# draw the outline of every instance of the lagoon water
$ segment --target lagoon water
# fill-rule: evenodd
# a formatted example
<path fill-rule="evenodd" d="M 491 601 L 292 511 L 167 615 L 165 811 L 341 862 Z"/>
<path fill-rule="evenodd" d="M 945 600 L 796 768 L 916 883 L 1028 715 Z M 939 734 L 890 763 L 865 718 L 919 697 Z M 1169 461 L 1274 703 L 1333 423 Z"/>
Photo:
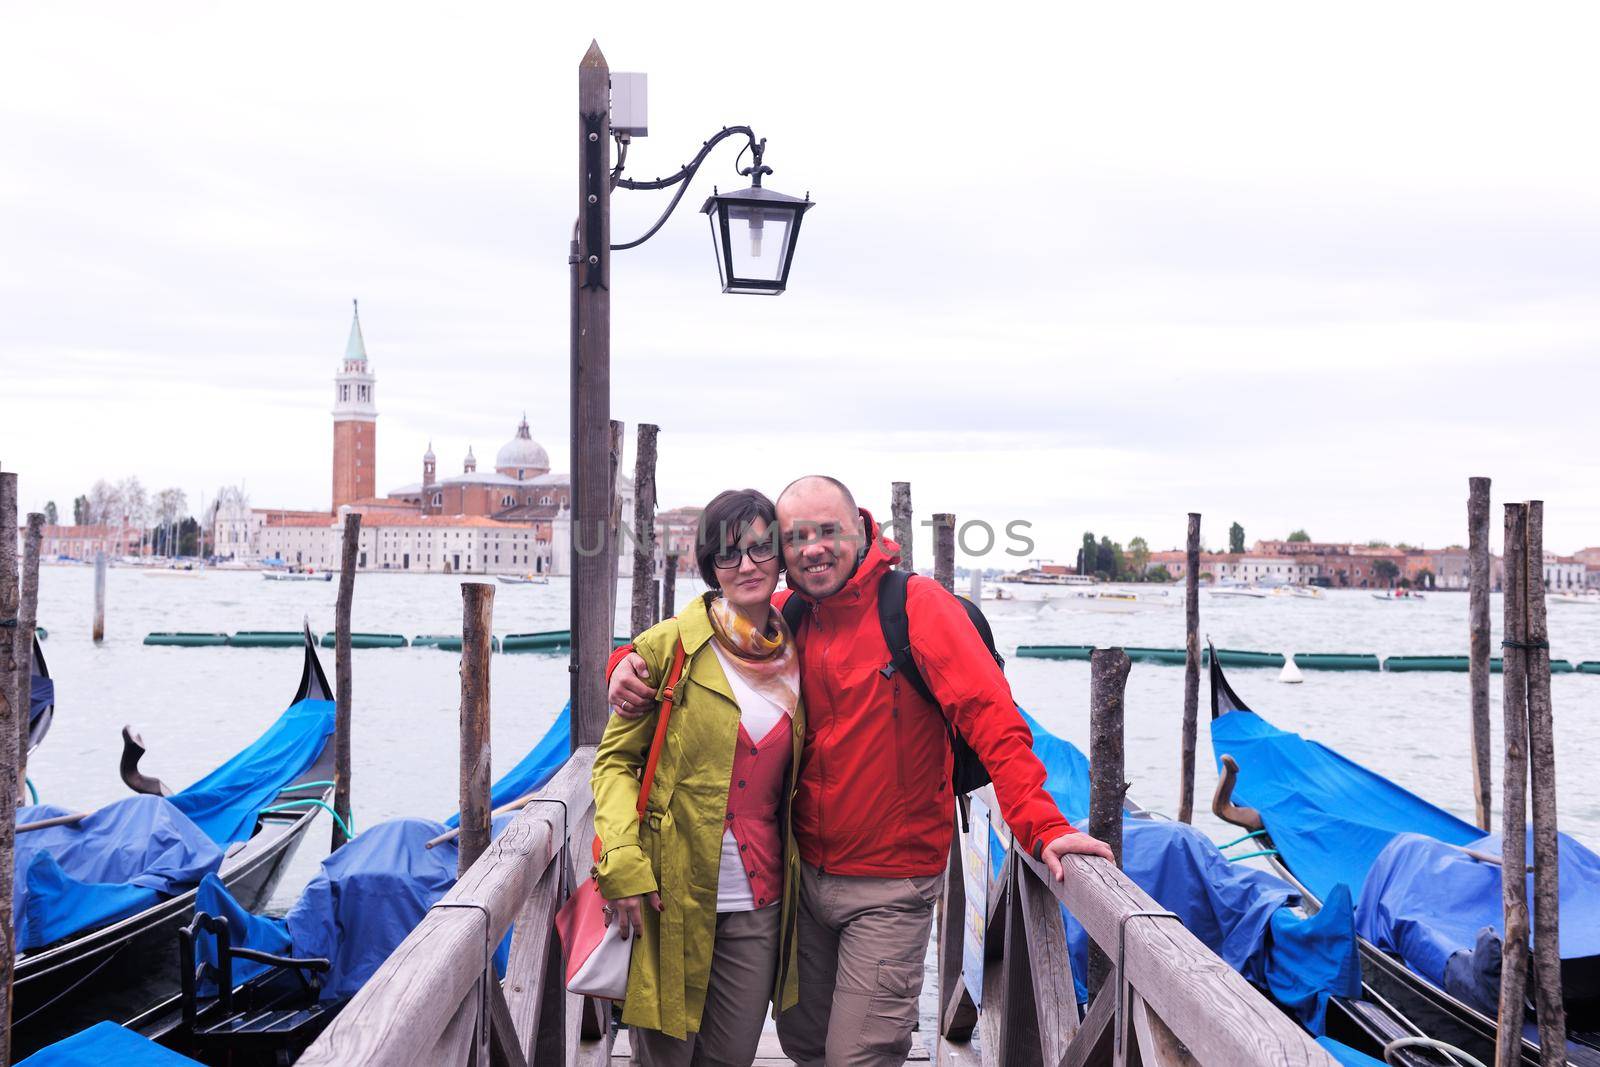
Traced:
<path fill-rule="evenodd" d="M 332 629 L 336 583 L 276 583 L 253 572 L 213 571 L 187 576 L 116 567 L 108 573 L 107 639 L 98 648 L 91 642 L 92 568 L 48 565 L 41 570 L 40 622 L 51 632 L 43 646 L 57 689 L 56 723 L 28 770 L 44 801 L 85 809 L 126 795 L 117 773 L 122 724 L 136 724 L 149 750 L 141 767 L 180 789 L 249 742 L 282 710 L 300 677 L 298 650 L 143 647 L 150 630 L 294 629 L 305 617 L 319 634 Z M 1304 685 L 1280 685 L 1276 671 L 1234 668 L 1228 676 L 1241 697 L 1280 726 L 1308 733 L 1470 821 L 1467 674 L 1306 673 Z M 356 829 L 399 814 L 442 818 L 456 809 L 458 656 L 430 648 L 354 651 L 353 793 Z M 1015 659 L 1018 644 L 1077 644 L 1182 647 L 1182 588 L 1133 603 L 1079 599 L 1071 590 L 1007 586 L 1019 600 L 985 603 L 1018 701 L 1049 728 L 1087 749 L 1088 663 Z M 1464 655 L 1467 645 L 1466 594 L 1436 593 L 1423 602 L 1379 602 L 1364 591 L 1330 592 L 1324 600 L 1212 598 L 1201 592 L 1201 631 L 1222 647 L 1270 651 Z M 1183 671 L 1178 667 L 1134 664 L 1126 705 L 1127 775 L 1139 804 L 1170 812 L 1176 808 Z M 1595 847 L 1600 839 L 1600 674 L 1554 676 L 1560 827 Z M 497 655 L 492 668 L 493 763 L 498 775 L 539 739 L 567 697 L 565 656 Z M 460 577 L 362 573 L 356 582 L 353 629 L 416 634 L 461 632 Z M 495 586 L 495 634 L 568 628 L 568 585 L 559 577 L 547 586 Z M 1600 660 L 1600 607 L 1550 604 L 1552 656 L 1575 660 Z M 1215 776 L 1206 724 L 1207 687 L 1202 679 L 1196 822 L 1220 841 L 1237 834 L 1208 813 Z M 280 908 L 293 901 L 327 849 L 326 820 L 315 827 L 274 898 Z M 629 598 L 625 581 L 618 593 L 618 634 L 626 630 Z M 1491 716 L 1500 732 L 1499 676 L 1493 677 Z M 680 603 L 702 587 L 682 581 Z M 334 654 L 327 648 L 322 660 L 331 680 Z M 1498 644 L 1500 599 L 1491 605 Z M 1495 745 L 1496 800 L 1501 750 Z"/>

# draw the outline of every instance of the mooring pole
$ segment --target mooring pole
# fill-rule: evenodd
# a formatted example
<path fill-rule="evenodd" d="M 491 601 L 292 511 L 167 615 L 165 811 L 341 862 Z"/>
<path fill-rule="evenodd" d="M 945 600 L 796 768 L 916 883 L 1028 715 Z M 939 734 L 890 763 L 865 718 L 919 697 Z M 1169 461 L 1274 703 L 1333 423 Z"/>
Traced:
<path fill-rule="evenodd" d="M 1505 504 L 1504 549 L 1503 704 L 1504 718 L 1504 796 L 1502 856 L 1505 870 L 1518 871 L 1526 854 L 1525 823 L 1528 758 L 1526 587 L 1528 568 L 1527 539 L 1527 507 L 1521 503 Z M 1502 877 L 1504 929 L 1495 1067 L 1517 1067 L 1522 1061 L 1522 1029 L 1529 951 L 1529 918 L 1525 877 Z"/>
<path fill-rule="evenodd" d="M 1533 928 L 1533 956 L 1537 1018 L 1543 1067 L 1557 1067 L 1566 1063 L 1566 1019 L 1562 994 L 1559 918 L 1559 849 L 1549 643 L 1543 575 L 1543 502 L 1535 500 L 1526 503 L 1525 596 L 1525 626 L 1528 735 L 1534 875 Z"/>
<path fill-rule="evenodd" d="M 1200 513 L 1188 513 L 1185 572 L 1185 673 L 1182 718 L 1182 742 L 1178 820 L 1185 823 L 1192 823 L 1195 779 L 1200 663 L 1198 585 L 1201 519 Z"/>
<path fill-rule="evenodd" d="M 910 482 L 892 482 L 891 508 L 893 529 L 893 538 L 899 545 L 901 551 L 895 566 L 899 569 L 911 573 L 915 573 L 913 558 L 914 526 Z"/>
<path fill-rule="evenodd" d="M 1468 524 L 1470 737 L 1473 761 L 1473 790 L 1477 825 L 1487 833 L 1491 828 L 1492 816 L 1491 721 L 1490 716 L 1490 600 L 1491 572 L 1489 546 L 1490 522 L 1490 479 L 1486 477 L 1469 478 Z"/>
<path fill-rule="evenodd" d="M 17 718 L 18 738 L 16 784 L 20 804 L 26 796 L 26 779 L 30 731 L 33 646 L 36 634 L 39 585 L 39 560 L 45 515 L 38 513 L 29 513 L 27 520 L 20 576 L 20 594 L 16 629 L 13 639 L 13 658 L 16 670 L 16 696 L 14 703 Z"/>
<path fill-rule="evenodd" d="M 333 822 L 330 848 L 336 850 L 349 840 L 346 831 L 352 824 L 351 775 L 352 741 L 352 706 L 351 613 L 359 547 L 361 514 L 349 511 L 345 517 L 341 558 L 341 567 L 336 603 L 335 632 L 336 686 L 335 697 L 334 810 L 338 817 Z"/>
<path fill-rule="evenodd" d="M 641 634 L 653 624 L 657 601 L 655 594 L 655 476 L 658 426 L 641 422 L 637 427 L 636 461 L 634 483 L 634 515 L 631 635 Z"/>
<path fill-rule="evenodd" d="M 935 579 L 949 592 L 954 593 L 955 527 L 955 515 L 948 513 L 941 513 L 933 515 L 935 570 Z"/>
<path fill-rule="evenodd" d="M 462 583 L 461 590 L 463 601 L 463 633 L 461 667 L 459 803 L 460 807 L 458 876 L 464 873 L 488 846 L 490 839 L 491 804 L 490 675 L 492 616 L 494 586 L 486 583 Z"/>
<path fill-rule="evenodd" d="M 676 554 L 669 554 L 665 557 L 661 588 L 661 606 L 659 618 L 664 620 L 672 617 L 676 614 L 675 605 L 675 581 L 680 557 Z"/>
<path fill-rule="evenodd" d="M 101 550 L 96 552 L 94 568 L 94 608 L 92 630 L 93 643 L 98 644 L 103 641 L 105 630 L 105 616 L 107 560 L 105 552 Z"/>
<path fill-rule="evenodd" d="M 578 69 L 578 214 L 571 262 L 573 291 L 571 448 L 573 471 L 571 525 L 571 747 L 599 743 L 607 718 L 605 664 L 610 654 L 613 625 L 615 550 L 609 539 L 612 504 L 609 348 L 610 182 L 609 68 L 597 44 L 592 42 Z"/>
<path fill-rule="evenodd" d="M 1124 701 L 1125 687 L 1131 664 L 1125 652 L 1121 648 L 1094 649 L 1090 658 L 1091 684 L 1090 699 L 1090 801 L 1088 833 L 1109 845 L 1119 868 L 1122 862 L 1122 809 L 1128 787 L 1124 771 Z M 1087 983 L 1091 1003 L 1110 970 L 1109 957 L 1091 946 Z"/>
<path fill-rule="evenodd" d="M 0 788 L 0 885 L 7 887 L 13 885 L 17 792 L 18 717 L 26 719 L 26 711 L 18 707 L 15 699 L 16 653 L 15 630 L 9 625 L 0 628 L 0 783 L 12 783 L 12 788 Z M 9 623 L 16 619 L 19 605 L 17 558 L 17 474 L 0 471 L 0 622 Z M 0 1063 L 9 1064 L 15 954 L 13 900 L 11 891 L 0 892 L 0 1011 Z"/>

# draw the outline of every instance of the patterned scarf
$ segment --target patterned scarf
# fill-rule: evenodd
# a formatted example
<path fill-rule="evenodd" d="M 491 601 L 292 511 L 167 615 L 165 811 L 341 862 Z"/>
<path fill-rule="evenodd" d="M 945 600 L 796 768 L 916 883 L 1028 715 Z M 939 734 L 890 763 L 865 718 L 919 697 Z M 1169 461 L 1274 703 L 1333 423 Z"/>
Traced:
<path fill-rule="evenodd" d="M 775 629 L 775 635 L 764 634 L 735 611 L 723 597 L 717 596 L 707 607 L 716 640 L 741 678 L 754 690 L 770 700 L 785 712 L 792 715 L 798 703 L 799 671 L 794 642 L 779 612 L 773 610 L 769 616 Z"/>

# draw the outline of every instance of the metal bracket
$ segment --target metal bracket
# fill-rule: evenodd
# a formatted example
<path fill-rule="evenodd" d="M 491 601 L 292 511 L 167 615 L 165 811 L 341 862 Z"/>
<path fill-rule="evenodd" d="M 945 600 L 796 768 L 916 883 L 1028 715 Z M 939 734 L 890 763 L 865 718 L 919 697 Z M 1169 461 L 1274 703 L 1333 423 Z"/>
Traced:
<path fill-rule="evenodd" d="M 582 148 L 584 167 L 584 201 L 582 205 L 583 231 L 583 256 L 584 280 L 581 287 L 588 289 L 605 289 L 609 255 L 605 240 L 603 213 L 600 209 L 601 198 L 609 196 L 608 184 L 611 177 L 603 164 L 607 143 L 605 135 L 608 116 L 603 112 L 581 115 L 583 130 Z"/>
<path fill-rule="evenodd" d="M 555 804 L 561 806 L 563 819 L 562 828 L 562 845 L 559 859 L 562 873 L 562 892 L 561 896 L 563 900 L 570 896 L 573 889 L 573 877 L 570 859 L 570 812 L 566 801 L 558 798 L 534 797 L 526 801 L 528 805 L 540 803 Z"/>
<path fill-rule="evenodd" d="M 479 1033 L 484 1041 L 488 1040 L 491 1013 L 490 1008 L 490 993 L 486 985 L 494 979 L 492 968 L 492 957 L 490 921 L 491 917 L 488 907 L 484 904 L 472 901 L 450 902 L 441 901 L 435 903 L 429 910 L 467 909 L 476 910 L 484 917 L 484 965 L 482 973 L 485 987 L 481 990 L 479 998 Z"/>
<path fill-rule="evenodd" d="M 1116 970 L 1118 987 L 1113 1024 L 1114 1047 L 1113 1052 L 1113 1064 L 1120 1067 L 1126 1062 L 1124 1045 L 1129 1012 L 1129 994 L 1131 987 L 1127 981 L 1125 966 L 1126 926 L 1129 920 L 1142 917 L 1175 919 L 1182 923 L 1181 917 L 1171 911 L 1136 911 L 1125 914 L 1119 919 Z"/>

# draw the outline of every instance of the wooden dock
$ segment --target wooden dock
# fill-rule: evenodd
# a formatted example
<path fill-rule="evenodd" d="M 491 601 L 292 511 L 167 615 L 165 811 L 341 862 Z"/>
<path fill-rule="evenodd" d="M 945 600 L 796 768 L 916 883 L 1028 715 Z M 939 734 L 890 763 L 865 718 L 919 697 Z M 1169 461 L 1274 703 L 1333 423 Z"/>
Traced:
<path fill-rule="evenodd" d="M 992 873 L 981 913 L 966 906 L 961 850 L 968 842 L 958 830 L 937 917 L 940 1020 L 935 1034 L 919 1034 L 922 1062 L 975 1067 L 1124 1065 L 1250 1067 L 1332 1067 L 1333 1061 L 1309 1036 L 1108 861 L 1069 856 L 1066 881 L 1056 884 L 1038 862 L 1008 845 L 1002 869 Z M 616 1062 L 627 1046 L 611 1031 L 609 1010 L 564 992 L 560 951 L 552 934 L 552 917 L 583 867 L 594 819 L 589 777 L 595 749 L 580 747 L 534 803 L 528 805 L 419 924 L 301 1059 L 301 1067 L 600 1065 Z M 1058 902 L 1067 906 L 1110 962 L 1109 977 L 1080 1018 Z M 982 1011 L 975 1009 L 962 977 L 962 942 L 969 917 L 984 927 Z M 505 979 L 494 977 L 492 950 L 515 927 Z M 762 1046 L 761 1064 L 788 1064 L 771 1034 Z"/>

